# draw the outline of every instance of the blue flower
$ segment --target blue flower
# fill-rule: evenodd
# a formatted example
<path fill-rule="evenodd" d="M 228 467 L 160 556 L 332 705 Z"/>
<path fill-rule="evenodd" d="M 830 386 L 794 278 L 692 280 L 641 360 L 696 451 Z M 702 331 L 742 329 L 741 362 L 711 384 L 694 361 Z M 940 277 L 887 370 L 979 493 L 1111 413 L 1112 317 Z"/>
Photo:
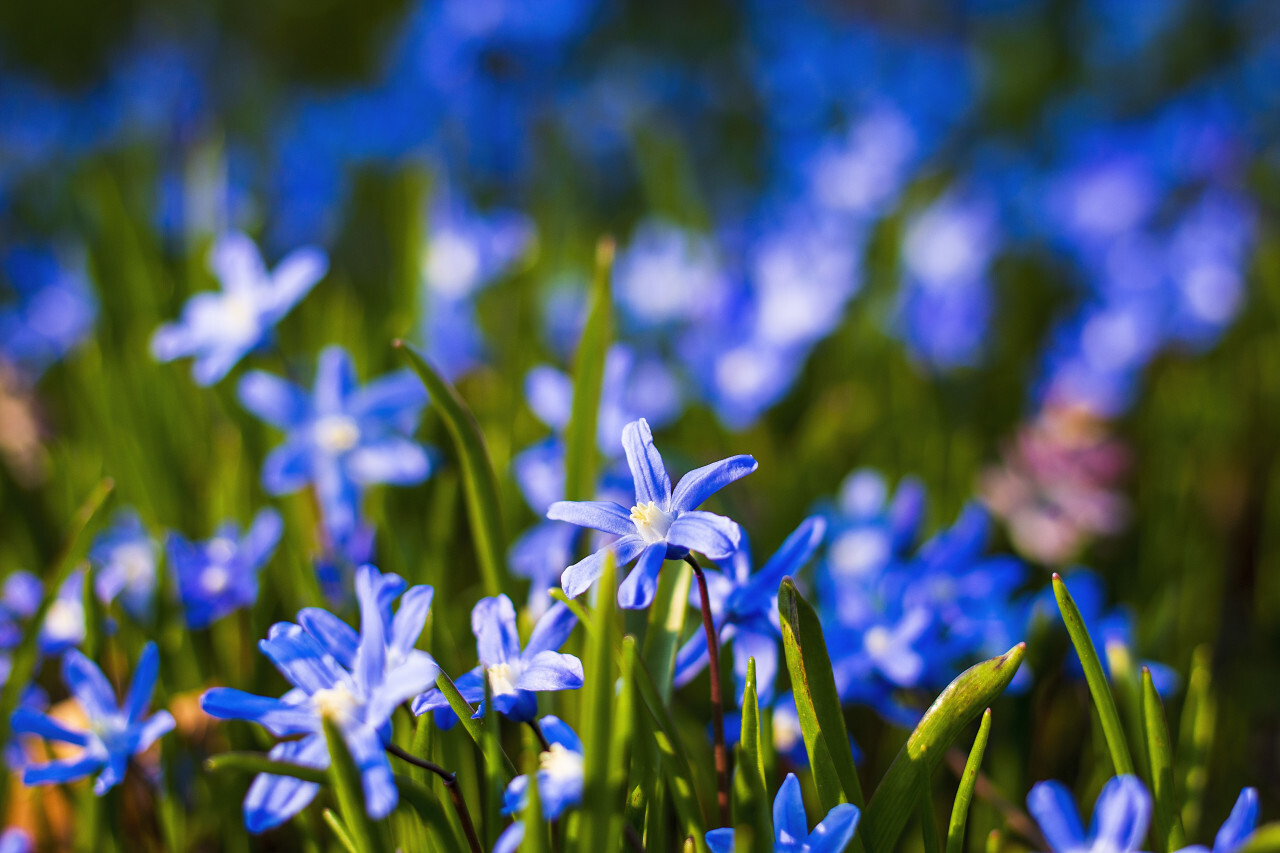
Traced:
<path fill-rule="evenodd" d="M 123 779 L 131 756 L 146 750 L 159 737 L 173 728 L 176 723 L 166 710 L 146 716 L 158 675 L 159 656 L 155 643 L 148 643 L 142 653 L 123 704 L 118 704 L 113 688 L 96 664 L 74 649 L 67 651 L 62 660 L 63 681 L 81 707 L 89 724 L 88 731 L 71 730 L 42 712 L 20 707 L 12 716 L 12 728 L 15 733 L 33 735 L 82 747 L 82 751 L 76 758 L 26 766 L 23 779 L 27 785 L 69 782 L 95 774 L 94 791 L 100 796 Z"/>
<path fill-rule="evenodd" d="M 619 606 L 629 609 L 645 608 L 652 602 L 663 560 L 681 559 L 695 550 L 714 560 L 726 558 L 736 550 L 742 537 L 738 524 L 722 516 L 695 509 L 711 495 L 757 468 L 757 461 L 749 455 L 738 455 L 688 472 L 672 490 L 669 477 L 653 441 L 649 426 L 643 418 L 624 427 L 622 441 L 634 482 L 636 503 L 629 512 L 617 503 L 602 501 L 557 502 L 550 507 L 546 517 L 618 535 L 617 541 L 564 570 L 561 581 L 566 595 L 576 598 L 588 589 L 602 572 L 605 553 L 613 552 L 620 567 L 640 558 L 617 592 Z"/>
<path fill-rule="evenodd" d="M 9 828 L 0 833 L 0 853 L 30 853 L 34 848 L 31 837 L 23 830 L 19 828 Z"/>
<path fill-rule="evenodd" d="M 283 529 L 282 519 L 275 510 L 267 508 L 258 513 L 245 535 L 240 537 L 237 523 L 227 521 L 212 538 L 205 543 L 193 543 L 176 533 L 170 533 L 167 542 L 168 560 L 174 573 L 188 626 L 195 629 L 203 628 L 235 610 L 252 605 L 257 600 L 258 586 L 257 575 L 274 551 Z"/>
<path fill-rule="evenodd" d="M 1245 787 L 1241 792 L 1227 820 L 1223 823 L 1215 837 L 1212 851 L 1202 845 L 1193 845 L 1182 849 L 1177 853 L 1232 853 L 1244 846 L 1256 827 L 1259 811 L 1258 792 L 1255 788 Z"/>
<path fill-rule="evenodd" d="M 7 249 L 0 257 L 0 277 L 6 280 L 17 297 L 15 301 L 0 308 L 0 359 L 19 365 L 28 374 L 38 374 L 65 355 L 91 332 L 97 310 L 84 268 L 83 258 L 62 255 L 49 246 L 20 246 Z"/>
<path fill-rule="evenodd" d="M 439 670 L 430 655 L 414 648 L 425 624 L 432 597 L 432 588 L 418 585 L 408 589 L 397 575 L 383 575 L 370 565 L 357 570 L 356 587 L 361 623 L 359 634 L 330 613 L 315 608 L 301 611 L 298 624 L 278 622 L 258 646 L 294 688 L 278 699 L 254 695 L 232 688 L 212 688 L 202 696 L 201 705 L 206 714 L 223 719 L 241 719 L 257 722 L 278 737 L 303 736 L 277 744 L 269 753 L 271 759 L 322 769 L 330 763 L 322 722 L 326 717 L 336 723 L 361 773 L 367 812 L 377 820 L 391 813 L 398 801 L 398 793 L 385 749 L 391 738 L 391 716 L 398 706 L 433 683 Z M 244 803 L 245 827 L 256 833 L 282 824 L 312 801 L 320 786 L 289 777 L 261 774 L 253 781 Z M 391 615 L 391 604 L 403 592 L 399 611 Z"/>
<path fill-rule="evenodd" d="M 365 486 L 378 483 L 413 484 L 427 478 L 431 467 L 427 451 L 409 437 L 428 398 L 420 382 L 408 371 L 396 372 L 358 388 L 351 357 L 341 347 L 333 346 L 321 352 L 314 388 L 310 395 L 294 384 L 262 371 L 248 372 L 238 387 L 241 402 L 254 414 L 287 433 L 286 442 L 267 456 L 262 475 L 263 487 L 272 494 L 287 494 L 310 484 L 315 488 L 327 531 L 335 542 L 345 542 L 358 528 L 360 504 Z"/>
<path fill-rule="evenodd" d="M 1037 783 L 1027 795 L 1028 809 L 1037 822 L 1053 853 L 1132 853 L 1139 850 L 1146 835 L 1152 807 L 1151 797 L 1137 776 L 1123 775 L 1110 779 L 1100 793 L 1096 802 L 1090 832 L 1086 835 L 1070 791 L 1059 782 L 1050 781 Z"/>
<path fill-rule="evenodd" d="M 472 610 L 472 629 L 476 639 L 480 665 L 457 679 L 454 686 L 469 703 L 482 702 L 474 717 L 479 718 L 484 715 L 485 680 L 487 676 L 495 708 L 510 719 L 522 722 L 534 719 L 537 712 L 537 692 L 581 688 L 584 676 L 581 661 L 575 656 L 555 651 L 565 642 L 577 623 L 576 617 L 562 604 L 554 604 L 536 624 L 524 649 L 520 648 L 514 607 L 506 594 L 481 599 Z M 417 716 L 435 710 L 437 724 L 446 729 L 456 721 L 443 694 L 433 687 L 414 700 L 413 711 Z"/>
<path fill-rule="evenodd" d="M 715 249 L 707 238 L 665 222 L 652 221 L 641 224 L 636 230 L 629 245 L 619 255 L 615 263 L 613 293 L 625 318 L 640 327 L 655 327 L 680 322 L 695 322 L 713 317 L 729 295 L 730 283 Z"/>
<path fill-rule="evenodd" d="M 161 326 L 152 338 L 151 349 L 156 360 L 168 361 L 187 356 L 196 356 L 193 375 L 199 385 L 211 385 L 222 379 L 241 358 L 260 344 L 272 329 L 310 290 L 324 276 L 328 266 L 327 255 L 313 247 L 298 249 L 284 258 L 273 272 L 268 272 L 254 243 L 247 235 L 232 232 L 222 237 L 215 245 L 210 257 L 210 266 L 222 285 L 221 293 L 198 293 L 185 305 L 180 322 Z"/>
<path fill-rule="evenodd" d="M 119 598 L 125 611 L 136 619 L 142 619 L 149 614 L 157 583 L 158 546 L 144 528 L 136 513 L 122 510 L 116 517 L 112 526 L 96 538 L 89 556 L 96 567 L 95 580 L 95 594 L 106 605 Z"/>
<path fill-rule="evenodd" d="M 539 720 L 539 725 L 551 748 L 540 753 L 537 775 L 537 788 L 545 820 L 558 819 L 566 809 L 581 803 L 584 779 L 583 746 L 575 732 L 556 716 L 548 715 Z M 518 814 L 527 807 L 529 776 L 521 775 L 513 779 L 505 791 L 502 813 L 507 815 Z"/>
<path fill-rule="evenodd" d="M 756 662 L 758 691 L 763 702 L 771 701 L 777 668 L 777 650 L 781 635 L 777 607 L 777 593 L 783 577 L 794 574 L 807 563 L 821 544 L 826 528 L 826 520 L 814 515 L 802 522 L 758 573 L 752 575 L 750 551 L 746 539 L 732 556 L 732 574 L 709 570 L 705 571 L 713 620 L 722 644 L 732 642 L 735 666 L 740 692 L 745 684 L 748 660 L 754 656 Z M 708 657 L 705 633 L 700 629 L 679 652 L 676 659 L 674 684 L 678 687 L 686 684 L 706 666 Z M 700 602 L 691 597 L 695 607 Z"/>
<path fill-rule="evenodd" d="M 799 781 L 795 775 L 789 773 L 780 788 L 773 804 L 773 819 L 775 835 L 774 850 L 778 853 L 837 853 L 844 850 L 854 836 L 860 816 L 860 810 L 852 804 L 844 803 L 835 806 L 810 833 Z M 720 828 L 707 832 L 706 841 L 713 853 L 732 853 L 734 849 L 734 829 Z"/>

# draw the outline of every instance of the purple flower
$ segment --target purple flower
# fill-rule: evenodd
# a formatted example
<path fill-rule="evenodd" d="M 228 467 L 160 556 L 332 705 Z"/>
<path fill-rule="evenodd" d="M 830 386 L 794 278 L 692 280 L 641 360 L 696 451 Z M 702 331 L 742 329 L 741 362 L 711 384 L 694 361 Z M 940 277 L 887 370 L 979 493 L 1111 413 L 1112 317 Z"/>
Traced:
<path fill-rule="evenodd" d="M 725 559 L 738 548 L 741 537 L 740 527 L 728 518 L 695 509 L 715 492 L 758 468 L 755 458 L 741 454 L 686 473 L 673 490 L 661 456 L 654 445 L 648 423 L 642 418 L 624 427 L 622 441 L 634 482 L 636 503 L 629 512 L 621 505 L 606 501 L 562 501 L 552 504 L 546 517 L 618 535 L 618 540 L 565 570 L 561 580 L 565 593 L 574 598 L 586 591 L 602 573 L 605 554 L 612 552 L 621 566 L 639 558 L 637 565 L 618 588 L 618 605 L 632 610 L 647 607 L 652 601 L 663 560 L 682 559 L 694 550 L 712 559 Z"/>

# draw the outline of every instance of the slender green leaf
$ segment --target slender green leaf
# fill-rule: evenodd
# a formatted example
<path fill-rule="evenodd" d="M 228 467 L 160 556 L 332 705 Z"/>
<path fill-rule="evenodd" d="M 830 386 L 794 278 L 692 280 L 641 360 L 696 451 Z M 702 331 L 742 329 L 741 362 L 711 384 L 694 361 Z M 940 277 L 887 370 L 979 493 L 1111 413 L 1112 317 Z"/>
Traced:
<path fill-rule="evenodd" d="M 613 846 L 609 831 L 611 812 L 616 811 L 617 803 L 611 801 L 609 794 L 610 768 L 610 736 L 613 725 L 613 698 L 618 669 L 615 651 L 617 614 L 614 591 L 616 584 L 616 563 L 611 553 L 605 557 L 602 574 L 596 585 L 596 602 L 591 615 L 591 631 L 588 635 L 584 662 L 585 684 L 583 695 L 584 790 L 582 816 L 582 849 L 603 852 Z"/>
<path fill-rule="evenodd" d="M 786 577 L 780 587 L 778 603 L 786 658 L 801 726 L 821 804 L 826 811 L 843 802 L 849 802 L 862 808 L 863 797 L 821 624 L 812 606 L 800 596 L 792 580 Z"/>
<path fill-rule="evenodd" d="M 500 741 L 500 726 L 498 712 L 492 699 L 492 682 L 486 675 L 484 679 L 485 697 L 484 706 L 485 710 L 482 743 L 484 762 L 485 795 L 483 799 L 483 814 L 484 824 L 481 830 L 481 837 L 487 841 L 487 845 L 491 849 L 502 829 L 501 808 L 505 783 L 503 776 L 502 759 L 504 754 Z"/>
<path fill-rule="evenodd" d="M 336 794 L 343 823 L 352 844 L 358 853 L 389 853 L 389 847 L 383 843 L 383 836 L 374 822 L 367 814 L 361 776 L 343 737 L 336 724 L 326 717 L 322 722 L 330 759 L 329 777 Z"/>
<path fill-rule="evenodd" d="M 1259 827 L 1235 853 L 1280 853 L 1280 822 L 1272 822 Z"/>
<path fill-rule="evenodd" d="M 1110 685 L 1119 710 L 1126 725 L 1126 741 L 1131 747 L 1133 760 L 1144 781 L 1151 786 L 1150 768 L 1143 716 L 1142 695 L 1140 677 L 1129 648 L 1124 642 L 1105 642 L 1102 652 L 1107 661 Z"/>
<path fill-rule="evenodd" d="M 964 839 L 965 827 L 969 810 L 991 728 L 991 712 L 989 708 L 983 712 L 978 733 L 970 752 L 962 774 L 950 818 L 946 848 L 947 853 L 962 853 L 964 848 Z"/>
<path fill-rule="evenodd" d="M 461 722 L 464 729 L 478 748 L 484 751 L 486 743 L 484 733 L 486 726 L 484 721 L 471 717 L 476 710 L 461 695 L 448 675 L 441 671 L 436 682 L 438 688 L 443 693 L 451 708 Z M 509 780 L 518 774 L 513 763 L 505 753 L 500 751 L 500 759 Z"/>
<path fill-rule="evenodd" d="M 757 676 L 755 658 L 749 658 L 745 688 L 741 703 L 742 712 L 740 736 L 733 790 L 733 812 L 735 831 L 735 849 L 750 850 L 756 853 L 771 853 L 774 833 L 760 754 L 759 710 L 756 683 Z"/>
<path fill-rule="evenodd" d="M 562 589 L 557 588 L 549 590 L 550 596 L 555 600 L 563 604 L 571 610 L 578 619 L 580 624 L 589 632 L 591 629 L 591 618 L 588 611 L 582 603 L 580 599 L 571 599 L 564 593 Z"/>
<path fill-rule="evenodd" d="M 621 838 L 624 831 L 625 811 L 618 808 L 616 804 L 624 802 L 631 758 L 636 715 L 635 667 L 639 657 L 634 636 L 624 636 L 622 642 L 622 653 L 620 658 L 618 684 L 613 705 L 612 727 L 609 748 L 609 770 L 606 797 L 611 804 L 605 838 L 610 840 Z"/>
<path fill-rule="evenodd" d="M 998 829 L 992 829 L 988 836 L 986 847 L 986 853 L 1000 853 L 1003 845 L 1002 835 Z"/>
<path fill-rule="evenodd" d="M 21 641 L 12 654 L 8 677 L 0 692 L 0 745 L 9 743 L 10 722 L 21 693 L 32 680 L 38 661 L 38 638 L 46 617 L 61 588 L 86 553 L 89 529 L 114 487 L 114 482 L 108 477 L 97 484 L 72 518 L 44 589 L 42 600 L 30 620 Z M 11 774 L 0 772 L 0 803 L 6 803 Z"/>
<path fill-rule="evenodd" d="M 747 761 L 747 767 L 755 770 L 756 774 L 755 778 L 761 790 L 766 788 L 763 761 L 761 750 L 761 734 L 759 722 L 759 707 L 757 691 L 757 671 L 755 658 L 751 656 L 748 660 L 747 676 L 741 703 L 742 713 L 740 739 L 744 756 Z"/>
<path fill-rule="evenodd" d="M 307 782 L 326 785 L 331 779 L 327 770 L 302 766 L 270 759 L 264 753 L 235 751 L 223 753 L 211 757 L 205 761 L 205 769 L 211 772 L 228 770 L 254 774 L 263 773 L 295 778 Z"/>
<path fill-rule="evenodd" d="M 456 388 L 434 369 L 421 354 L 405 342 L 397 340 L 393 344 L 404 356 L 422 381 L 453 439 L 459 456 L 471 530 L 474 538 L 484 588 L 487 595 L 494 596 L 501 593 L 505 574 L 503 563 L 506 552 L 497 477 L 482 433 L 473 415 Z"/>
<path fill-rule="evenodd" d="M 395 778 L 401 801 L 411 807 L 426 825 L 430 829 L 435 833 L 438 840 L 449 845 L 449 849 L 466 850 L 466 841 L 455 829 L 443 804 L 425 785 L 410 776 L 396 773 Z"/>
<path fill-rule="evenodd" d="M 1186 846 L 1186 836 L 1182 828 L 1174 784 L 1172 749 L 1163 705 L 1155 689 L 1149 668 L 1142 667 L 1142 711 L 1151 777 L 1151 792 L 1154 800 L 1152 833 L 1154 837 L 1156 853 L 1170 853 Z"/>
<path fill-rule="evenodd" d="M 543 814 L 537 776 L 541 758 L 541 746 L 530 727 L 526 732 L 524 755 L 524 771 L 529 783 L 527 787 L 527 805 L 520 818 L 524 823 L 525 828 L 524 839 L 520 848 L 523 853 L 550 853 L 550 842 L 547 822 Z"/>
<path fill-rule="evenodd" d="M 334 834 L 340 845 L 349 853 L 361 853 L 351 836 L 335 812 L 330 809 L 323 810 L 323 817 L 326 823 Z"/>
<path fill-rule="evenodd" d="M 999 696 L 1015 675 L 1025 655 L 1025 643 L 1020 643 L 1005 654 L 973 666 L 957 677 L 934 701 L 906 742 L 876 789 L 863 814 L 858 834 L 862 836 L 866 849 L 872 851 L 892 850 L 916 804 L 920 774 L 930 774 L 964 727 Z"/>
<path fill-rule="evenodd" d="M 1200 646 L 1193 654 L 1183 711 L 1177 752 L 1183 767 L 1182 783 L 1183 799 L 1181 812 L 1184 829 L 1189 837 L 1197 836 L 1208 775 L 1208 765 L 1213 742 L 1216 723 L 1216 700 L 1212 687 L 1212 650 L 1207 646 Z"/>
<path fill-rule="evenodd" d="M 692 568 L 684 561 L 674 564 L 668 563 L 660 574 L 657 592 L 649 613 L 649 619 L 644 642 L 644 660 L 656 683 L 664 704 L 669 704 L 671 699 L 674 665 L 680 638 L 689 608 L 689 594 L 693 577 Z"/>
<path fill-rule="evenodd" d="M 1114 771 L 1117 775 L 1130 774 L 1137 775 L 1115 702 L 1094 645 L 1081 615 L 1065 584 L 1057 572 L 1053 576 L 1053 586 L 1056 599 L 1069 635 L 1081 662 L 1111 757 Z"/>
<path fill-rule="evenodd" d="M 597 245 L 596 270 L 589 311 L 575 357 L 573 393 L 570 417 L 565 433 L 565 500 L 589 500 L 594 497 L 598 457 L 597 438 L 598 417 L 604 379 L 604 366 L 612 335 L 610 277 L 614 254 L 614 242 L 606 237 Z"/>
<path fill-rule="evenodd" d="M 922 766 L 918 782 L 918 809 L 924 853 L 941 853 L 941 849 L 932 800 L 930 778 L 929 773 Z"/>

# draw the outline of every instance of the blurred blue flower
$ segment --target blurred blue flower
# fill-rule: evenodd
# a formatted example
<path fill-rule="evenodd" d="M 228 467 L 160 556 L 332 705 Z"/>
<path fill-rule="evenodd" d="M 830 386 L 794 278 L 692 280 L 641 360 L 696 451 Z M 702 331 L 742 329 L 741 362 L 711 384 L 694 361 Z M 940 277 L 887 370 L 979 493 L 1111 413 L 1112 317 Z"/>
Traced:
<path fill-rule="evenodd" d="M 789 773 L 780 787 L 773 805 L 773 820 L 775 835 L 774 850 L 778 853 L 837 853 L 844 850 L 854 836 L 860 817 L 860 810 L 852 804 L 844 803 L 835 806 L 810 833 L 799 781 L 794 774 Z M 734 849 L 734 828 L 722 828 L 709 831 L 705 840 L 713 853 L 732 853 Z"/>
<path fill-rule="evenodd" d="M 1132 853 L 1139 850 L 1146 835 L 1152 807 L 1151 798 L 1141 781 L 1135 776 L 1121 775 L 1109 780 L 1098 796 L 1089 833 L 1085 832 L 1071 792 L 1061 783 L 1054 781 L 1041 782 L 1034 785 L 1027 797 L 1027 809 L 1036 820 L 1053 853 Z"/>
<path fill-rule="evenodd" d="M 56 656 L 82 642 L 86 631 L 83 599 L 84 591 L 84 570 L 75 570 L 67 578 L 59 589 L 46 615 L 38 637 L 38 648 L 43 656 Z M 44 596 L 44 586 L 34 574 L 18 570 L 6 577 L 0 603 L 0 650 L 16 647 L 21 640 L 24 632 L 23 622 L 31 619 L 37 611 Z"/>
<path fill-rule="evenodd" d="M 41 245 L 8 247 L 0 255 L 0 276 L 15 298 L 0 305 L 0 359 L 17 365 L 30 375 L 37 376 L 64 356 L 91 332 L 98 309 L 84 268 L 84 259 Z"/>
<path fill-rule="evenodd" d="M 577 657 L 555 651 L 567 640 L 578 621 L 564 604 L 553 604 L 536 624 L 523 650 L 520 646 L 514 608 L 509 598 L 504 594 L 481 599 L 472 610 L 472 630 L 476 638 L 479 666 L 458 678 L 454 685 L 468 703 L 481 702 L 473 717 L 483 717 L 486 677 L 497 712 L 519 723 L 534 719 L 537 713 L 537 692 L 579 689 L 583 683 L 582 663 Z M 433 686 L 414 700 L 413 711 L 417 716 L 434 710 L 437 726 L 449 728 L 457 721 L 444 695 Z"/>
<path fill-rule="evenodd" d="M 716 316 L 729 294 L 730 285 L 714 246 L 708 238 L 666 222 L 649 220 L 637 228 L 630 242 L 617 256 L 613 273 L 613 293 L 624 320 L 642 329 L 682 322 L 695 322 Z"/>
<path fill-rule="evenodd" d="M 169 534 L 167 542 L 168 561 L 174 574 L 188 627 L 195 629 L 204 628 L 232 612 L 256 603 L 258 591 L 258 572 L 270 558 L 283 531 L 281 516 L 273 509 L 265 508 L 258 513 L 247 532 L 241 538 L 238 524 L 231 522 L 223 524 L 212 539 L 201 543 L 193 543 L 174 531 Z"/>
<path fill-rule="evenodd" d="M 73 730 L 41 712 L 21 707 L 13 713 L 12 728 L 15 733 L 34 735 L 84 748 L 77 757 L 43 764 L 29 764 L 24 768 L 23 781 L 28 785 L 70 782 L 97 773 L 93 790 L 100 796 L 123 779 L 131 756 L 146 750 L 159 737 L 173 728 L 176 723 L 168 711 L 162 711 L 146 716 L 158 675 L 159 655 L 155 643 L 148 643 L 143 650 L 123 704 L 118 704 L 113 688 L 96 664 L 74 649 L 67 651 L 62 662 L 63 681 L 81 707 L 90 726 L 85 732 Z"/>
<path fill-rule="evenodd" d="M 195 356 L 193 375 L 199 385 L 211 385 L 223 378 L 237 362 L 266 339 L 274 327 L 310 290 L 327 273 L 328 261 L 325 253 L 314 247 L 298 249 L 284 258 L 273 272 L 268 272 L 256 246 L 247 235 L 233 232 L 221 237 L 212 250 L 209 262 L 222 287 L 221 293 L 198 293 L 185 305 L 180 322 L 162 325 L 152 337 L 151 350 L 156 359 L 165 362 L 188 356 Z"/>
<path fill-rule="evenodd" d="M 353 362 L 342 347 L 330 346 L 321 353 L 313 390 L 309 396 L 303 389 L 283 379 L 257 370 L 246 374 L 239 384 L 239 397 L 247 409 L 287 434 L 285 443 L 271 452 L 264 464 L 262 482 L 269 494 L 285 494 L 312 484 L 318 498 L 326 531 L 333 540 L 346 541 L 358 528 L 364 487 L 379 483 L 407 485 L 423 481 L 432 469 L 427 451 L 410 438 L 428 398 L 420 382 L 408 371 L 396 372 L 358 388 Z"/>
<path fill-rule="evenodd" d="M 551 504 L 546 517 L 617 535 L 620 539 L 563 571 L 562 585 L 567 596 L 576 597 L 586 591 L 601 574 L 605 552 L 613 552 L 620 567 L 639 557 L 637 565 L 618 588 L 618 606 L 629 609 L 642 609 L 651 603 L 664 559 L 682 559 L 691 551 L 697 551 L 714 560 L 727 558 L 738 546 L 742 534 L 737 524 L 725 517 L 695 509 L 711 495 L 757 468 L 757 463 L 750 455 L 737 455 L 686 473 L 673 491 L 662 458 L 655 447 L 648 423 L 642 418 L 625 426 L 621 439 L 634 482 L 636 504 L 629 513 L 621 504 L 605 501 L 562 501 Z"/>
<path fill-rule="evenodd" d="M 1233 853 L 1243 847 L 1256 828 L 1259 814 L 1258 792 L 1255 788 L 1245 787 L 1241 792 L 1227 820 L 1223 823 L 1215 837 L 1212 850 L 1201 845 L 1193 845 L 1181 849 L 1178 853 Z"/>
<path fill-rule="evenodd" d="M 544 817 L 549 821 L 559 818 L 567 809 L 580 803 L 582 799 L 584 778 L 583 746 L 575 732 L 556 716 L 548 715 L 541 718 L 539 725 L 550 747 L 540 753 L 537 775 L 537 788 Z M 505 791 L 502 813 L 508 815 L 518 814 L 527 807 L 529 775 L 519 775 L 511 781 Z"/>
<path fill-rule="evenodd" d="M 257 722 L 277 737 L 302 736 L 276 744 L 268 754 L 271 759 L 321 769 L 330 762 L 322 720 L 331 720 L 339 729 L 361 774 L 367 812 L 376 820 L 387 816 L 398 802 L 398 792 L 385 749 L 391 738 L 391 717 L 398 706 L 433 683 L 439 670 L 431 656 L 414 648 L 424 626 L 432 596 L 431 587 L 417 586 L 407 589 L 396 575 L 383 575 L 370 565 L 357 571 L 356 592 L 360 607 L 360 634 L 330 614 L 313 608 L 298 614 L 302 625 L 284 622 L 275 624 L 258 646 L 293 687 L 279 700 L 224 687 L 211 688 L 201 698 L 201 706 L 208 715 L 222 719 L 242 719 Z M 313 799 L 320 786 L 289 777 L 261 774 L 253 781 L 244 803 L 245 825 L 254 834 L 279 825 L 300 811 Z M 392 602 L 403 591 L 400 610 L 392 616 Z"/>
<path fill-rule="evenodd" d="M 150 613 L 157 583 L 158 546 L 145 529 L 136 513 L 130 509 L 116 514 L 111 527 L 104 531 L 95 539 L 89 555 L 96 569 L 94 580 L 96 596 L 106 605 L 119 598 L 123 609 L 136 619 L 145 619 Z"/>
<path fill-rule="evenodd" d="M 784 576 L 793 576 L 810 560 L 821 544 L 826 528 L 826 520 L 819 515 L 804 520 L 775 553 L 753 576 L 751 554 L 746 536 L 731 557 L 732 572 L 705 570 L 711 611 L 721 644 L 732 644 L 739 692 L 744 689 L 749 659 L 755 658 L 757 670 L 757 689 L 761 702 L 772 702 L 781 636 L 777 602 L 778 589 Z M 676 656 L 674 679 L 675 686 L 687 684 L 708 664 L 708 654 L 705 633 L 699 628 Z M 697 594 L 691 592 L 691 604 L 701 606 Z"/>
<path fill-rule="evenodd" d="M 31 853 L 34 847 L 31 837 L 21 828 L 12 827 L 4 830 L 0 835 L 0 853 Z"/>

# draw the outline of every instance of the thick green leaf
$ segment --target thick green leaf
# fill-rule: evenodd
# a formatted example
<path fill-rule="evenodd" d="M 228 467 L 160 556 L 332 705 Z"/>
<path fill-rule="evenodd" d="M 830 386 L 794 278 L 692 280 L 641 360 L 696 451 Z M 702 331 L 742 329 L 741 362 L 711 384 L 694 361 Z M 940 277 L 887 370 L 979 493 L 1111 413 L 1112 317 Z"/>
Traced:
<path fill-rule="evenodd" d="M 1172 749 L 1163 705 L 1155 689 L 1149 669 L 1143 666 L 1141 705 L 1150 771 L 1151 791 L 1154 800 L 1152 833 L 1154 838 L 1156 853 L 1170 853 L 1186 847 L 1186 837 L 1181 824 L 1174 783 Z"/>
<path fill-rule="evenodd" d="M 928 773 L 924 772 L 922 767 L 918 785 L 918 809 L 921 828 L 922 843 L 925 853 L 941 853 L 941 849 L 931 795 L 931 781 Z"/>
<path fill-rule="evenodd" d="M 785 653 L 801 727 L 823 810 L 829 810 L 841 802 L 849 802 L 862 808 L 863 797 L 821 624 L 812 606 L 800 596 L 792 580 L 786 577 L 780 586 L 778 603 Z"/>
<path fill-rule="evenodd" d="M 582 820 L 582 849 L 596 851 L 611 849 L 614 838 L 609 833 L 612 813 L 618 811 L 619 804 L 610 799 L 611 732 L 614 725 L 614 691 L 618 672 L 616 648 L 618 631 L 615 590 L 616 582 L 616 563 L 611 553 L 605 559 L 601 576 L 596 585 L 596 602 L 591 614 L 591 630 L 588 635 L 584 663 L 585 686 L 583 690 L 583 741 L 585 757 Z"/>
<path fill-rule="evenodd" d="M 961 776 L 949 823 L 946 849 L 947 853 L 963 853 L 965 826 L 991 727 L 991 712 L 989 708 L 983 713 L 978 732 Z"/>
<path fill-rule="evenodd" d="M 1015 675 L 1025 655 L 1025 644 L 1020 643 L 1004 655 L 975 665 L 956 678 L 934 701 L 906 742 L 876 789 L 863 814 L 859 832 L 868 851 L 887 851 L 892 849 L 916 805 L 921 775 L 928 776 L 941 760 L 949 747 L 966 725 L 999 696 Z"/>
<path fill-rule="evenodd" d="M 205 769 L 211 772 L 230 770 L 253 774 L 264 773 L 295 778 L 304 781 L 319 784 L 326 784 L 331 780 L 328 771 L 270 759 L 265 754 L 256 752 L 228 752 L 213 756 L 206 760 Z"/>
<path fill-rule="evenodd" d="M 404 356 L 422 381 L 455 443 L 461 468 L 471 530 L 474 538 L 484 589 L 487 595 L 495 596 L 501 593 L 505 576 L 504 563 L 506 551 L 497 477 L 482 433 L 472 413 L 454 386 L 435 370 L 419 352 L 405 342 L 397 340 L 393 344 Z"/>
<path fill-rule="evenodd" d="M 114 482 L 108 478 L 98 483 L 74 515 L 65 535 L 62 545 L 45 585 L 42 600 L 27 625 L 23 638 L 11 656 L 11 665 L 7 680 L 0 692 L 0 745 L 9 743 L 10 722 L 21 693 L 32 680 L 38 661 L 38 637 L 47 615 L 61 588 L 87 551 L 88 530 L 114 488 Z M 6 803 L 11 773 L 0 773 L 0 803 Z"/>
<path fill-rule="evenodd" d="M 1081 662 L 1112 760 L 1114 772 L 1118 775 L 1129 774 L 1136 775 L 1135 767 L 1111 690 L 1094 645 L 1081 615 L 1065 584 L 1056 572 L 1053 576 L 1053 586 L 1056 599 L 1069 635 Z"/>
<path fill-rule="evenodd" d="M 1195 837 L 1198 831 L 1208 776 L 1208 765 L 1213 742 L 1216 722 L 1216 700 L 1212 687 L 1212 650 L 1207 646 L 1201 646 L 1194 651 L 1183 709 L 1177 753 L 1182 763 L 1182 783 L 1183 799 L 1181 813 L 1184 828 L 1188 836 Z"/>
<path fill-rule="evenodd" d="M 656 595 L 649 613 L 649 619 L 644 642 L 644 660 L 656 683 L 664 704 L 670 704 L 676 654 L 688 611 L 689 594 L 693 576 L 692 569 L 684 560 L 674 564 L 667 563 L 660 575 Z"/>
<path fill-rule="evenodd" d="M 606 237 L 597 246 L 596 270 L 589 311 L 575 358 L 572 406 L 565 434 L 565 500 L 589 500 L 594 497 L 598 457 L 597 438 L 598 417 L 604 379 L 604 366 L 612 335 L 612 302 L 610 278 L 614 254 L 614 242 Z"/>
<path fill-rule="evenodd" d="M 384 844 L 383 834 L 367 814 L 360 773 L 336 724 L 326 717 L 322 722 L 330 759 L 329 777 L 336 794 L 344 827 L 351 843 L 357 853 L 389 853 L 389 845 Z"/>
<path fill-rule="evenodd" d="M 461 695 L 448 675 L 441 671 L 436 682 L 438 688 L 443 693 L 451 708 L 461 722 L 464 729 L 478 748 L 484 751 L 486 747 L 486 740 L 484 733 L 486 726 L 485 721 L 471 717 L 475 710 Z M 514 763 L 500 750 L 500 760 L 508 780 L 517 775 Z"/>

